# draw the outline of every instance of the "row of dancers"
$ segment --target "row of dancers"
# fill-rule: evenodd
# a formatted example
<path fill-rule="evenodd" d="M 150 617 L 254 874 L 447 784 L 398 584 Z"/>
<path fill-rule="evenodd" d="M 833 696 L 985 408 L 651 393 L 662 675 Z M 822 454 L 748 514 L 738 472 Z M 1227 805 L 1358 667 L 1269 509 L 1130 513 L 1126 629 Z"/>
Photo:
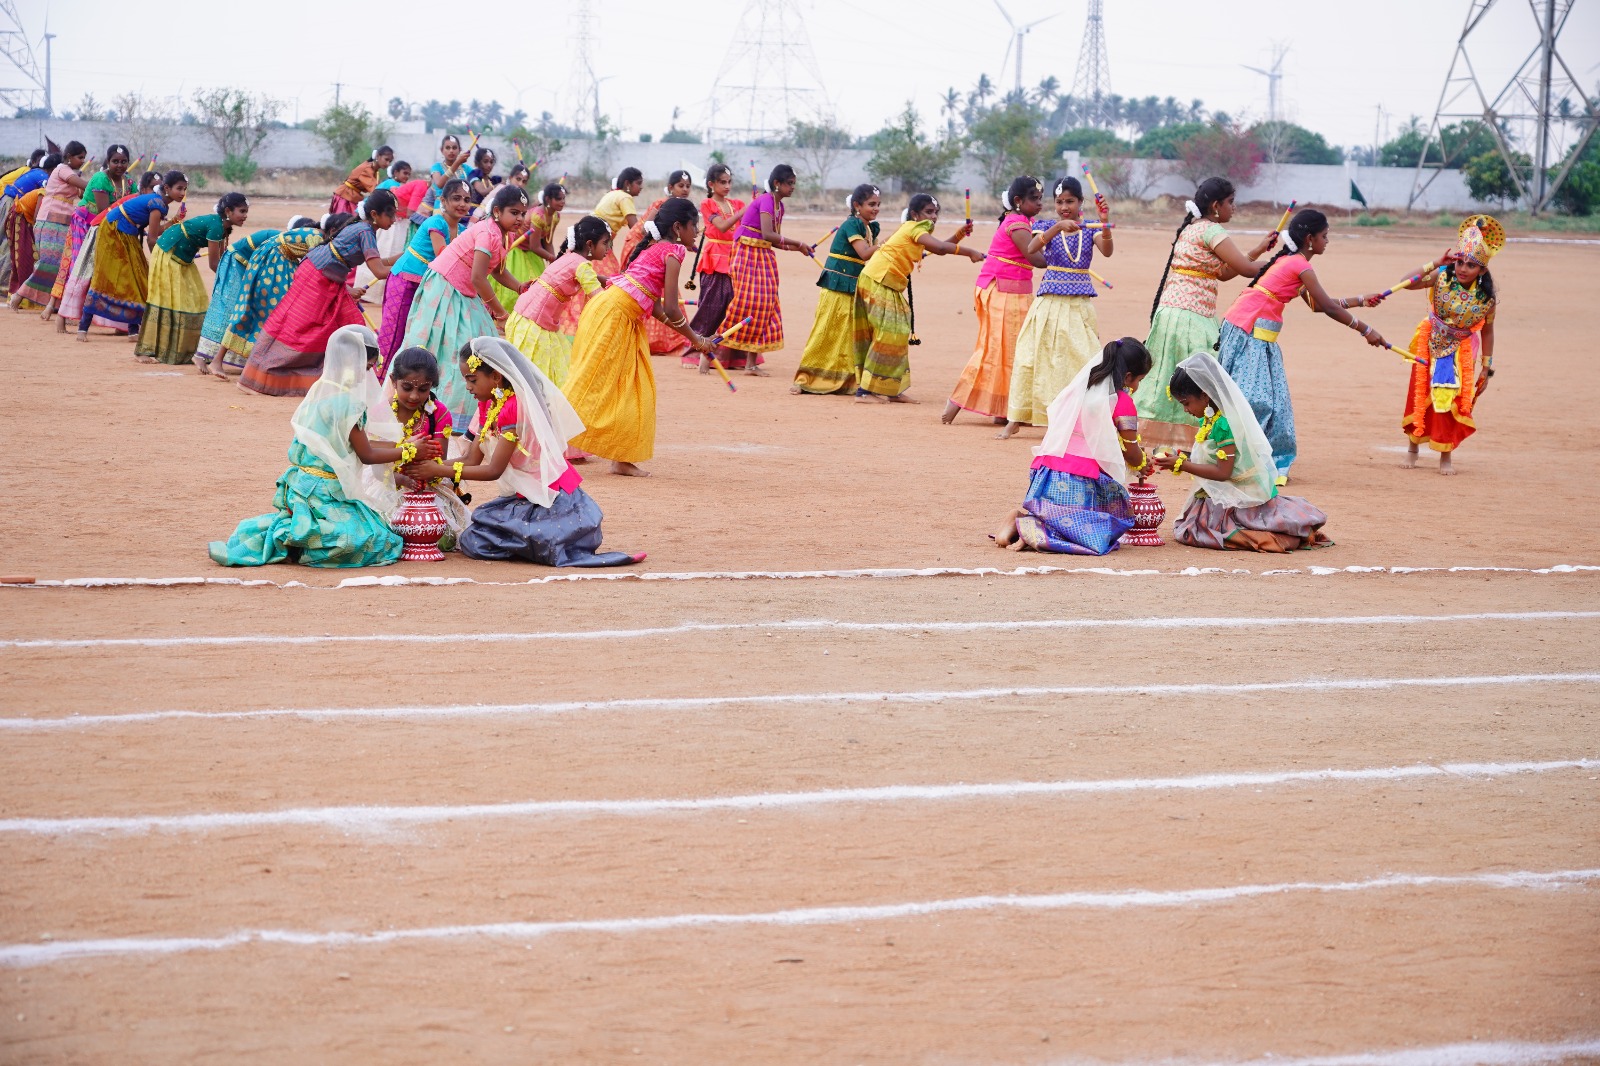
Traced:
<path fill-rule="evenodd" d="M 793 169 L 780 165 L 748 206 L 730 197 L 732 174 L 719 164 L 706 175 L 709 195 L 695 209 L 690 174 L 676 171 L 647 212 L 637 210 L 642 175 L 625 169 L 600 205 L 555 241 L 565 190 L 555 182 L 530 201 L 526 169 L 498 182 L 480 165 L 464 173 L 449 137 L 422 188 L 381 148 L 334 196 L 372 186 L 356 208 L 223 244 L 249 212 L 242 196 L 229 193 L 212 216 L 183 219 L 184 176 L 172 171 L 154 186 L 84 218 L 93 267 L 81 328 L 136 304 L 100 289 L 100 259 L 132 266 L 141 218 L 153 251 L 138 319 L 128 323 L 142 357 L 192 361 L 211 373 L 242 370 L 242 385 L 297 396 L 321 379 L 331 333 L 363 322 L 351 276 L 361 267 L 386 284 L 376 366 L 381 379 L 402 347 L 436 353 L 438 401 L 459 426 L 473 421 L 475 397 L 455 352 L 500 330 L 548 383 L 567 396 L 583 425 L 562 455 L 599 454 L 619 473 L 637 473 L 654 449 L 654 381 L 648 355 L 684 353 L 686 365 L 720 364 L 760 374 L 761 354 L 783 344 L 774 250 L 816 251 L 782 235 L 783 202 L 795 190 Z M 795 379 L 795 392 L 853 392 L 861 399 L 905 400 L 914 327 L 911 276 L 924 254 L 962 254 L 983 265 L 975 290 L 979 343 L 945 412 L 946 421 L 965 408 L 1005 422 L 1004 436 L 1023 424 L 1055 426 L 1050 410 L 1087 374 L 1098 348 L 1093 312 L 1093 254 L 1115 248 L 1108 204 L 1098 198 L 1099 225 L 1080 220 L 1084 198 L 1075 178 L 1055 183 L 1056 221 L 1042 221 L 1043 183 L 1021 176 L 1006 191 L 1001 224 L 987 254 L 962 246 L 970 220 L 943 242 L 931 234 L 940 206 L 930 194 L 914 195 L 895 234 L 879 242 L 881 194 L 871 185 L 856 188 L 822 266 L 817 318 Z M 1328 223 L 1317 211 L 1295 214 L 1275 255 L 1258 267 L 1277 234 L 1243 255 L 1226 235 L 1234 191 L 1222 178 L 1202 183 L 1172 244 L 1146 343 L 1152 362 L 1131 393 L 1140 444 L 1189 447 L 1207 415 L 1187 411 L 1171 379 L 1181 360 L 1209 349 L 1249 400 L 1254 424 L 1270 439 L 1275 490 L 1286 478 L 1295 452 L 1293 416 L 1276 341 L 1284 309 L 1296 294 L 1380 346 L 1388 343 L 1348 309 L 1378 303 L 1379 294 L 1334 301 L 1317 284 L 1310 260 L 1327 249 Z M 1450 451 L 1472 431 L 1471 406 L 1492 373 L 1493 286 L 1485 265 L 1505 239 L 1494 220 L 1477 215 L 1464 224 L 1459 249 L 1407 279 L 1429 289 L 1433 311 L 1412 340 L 1415 367 L 1404 421 L 1411 448 L 1432 443 L 1447 470 Z M 218 283 L 208 305 L 172 307 L 170 293 L 205 292 L 193 257 L 208 247 Z M 1220 325 L 1214 320 L 1218 282 L 1249 271 L 1255 279 Z M 112 145 L 101 173 L 115 193 L 127 174 L 126 149 Z M 702 287 L 699 311 L 689 324 L 678 286 L 686 272 Z M 506 262 L 526 244 L 532 277 L 513 275 Z M 402 250 L 383 256 L 377 238 L 399 228 Z M 72 184 L 67 159 L 45 181 Z M 1152 470 L 1164 456 L 1139 451 L 1139 465 Z M 70 236 L 99 197 L 72 213 Z M 612 248 L 622 230 L 629 230 L 620 262 Z M 1043 265 L 1045 281 L 1032 293 L 1032 270 Z"/>

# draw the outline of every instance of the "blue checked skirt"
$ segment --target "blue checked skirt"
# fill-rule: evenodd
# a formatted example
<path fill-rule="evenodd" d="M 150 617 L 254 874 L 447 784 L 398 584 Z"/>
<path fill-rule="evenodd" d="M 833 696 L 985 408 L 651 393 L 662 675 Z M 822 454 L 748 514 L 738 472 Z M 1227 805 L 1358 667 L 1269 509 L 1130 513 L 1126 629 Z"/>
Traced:
<path fill-rule="evenodd" d="M 1042 467 L 1033 470 L 1029 490 L 1022 506 L 1027 513 L 1018 519 L 1018 530 L 1024 544 L 1036 551 L 1085 555 L 1104 555 L 1120 547 L 1120 538 L 1135 526 L 1127 489 L 1114 478 L 1102 472 L 1095 479 Z"/>
<path fill-rule="evenodd" d="M 1277 473 L 1285 477 L 1297 455 L 1295 418 L 1280 347 L 1276 341 L 1263 341 L 1225 320 L 1221 326 L 1218 360 L 1222 367 L 1235 381 L 1247 399 L 1271 446 Z"/>

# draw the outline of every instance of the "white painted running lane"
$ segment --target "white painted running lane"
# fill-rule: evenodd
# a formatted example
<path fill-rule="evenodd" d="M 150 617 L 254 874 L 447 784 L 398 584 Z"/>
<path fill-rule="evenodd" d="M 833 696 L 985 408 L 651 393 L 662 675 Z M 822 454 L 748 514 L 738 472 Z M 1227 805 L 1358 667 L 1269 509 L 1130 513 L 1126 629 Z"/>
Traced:
<path fill-rule="evenodd" d="M 883 921 L 964 912 L 1098 910 L 1199 906 L 1289 894 L 1355 893 L 1408 888 L 1482 888 L 1501 891 L 1555 890 L 1585 887 L 1600 877 L 1600 869 L 1573 869 L 1543 872 L 1528 871 L 1458 875 L 1399 874 L 1346 882 L 1290 882 L 1162 891 L 1133 889 L 1108 892 L 1074 892 L 1040 895 L 993 895 L 877 905 L 817 907 L 750 913 L 692 913 L 644 917 L 538 922 L 527 921 L 376 930 L 367 932 L 255 929 L 213 937 L 134 937 L 52 941 L 0 945 L 0 967 L 29 967 L 94 956 L 166 956 L 258 944 L 300 947 L 345 947 L 427 941 L 487 938 L 529 941 L 562 934 L 626 935 L 671 930 L 763 926 L 811 926 Z"/>

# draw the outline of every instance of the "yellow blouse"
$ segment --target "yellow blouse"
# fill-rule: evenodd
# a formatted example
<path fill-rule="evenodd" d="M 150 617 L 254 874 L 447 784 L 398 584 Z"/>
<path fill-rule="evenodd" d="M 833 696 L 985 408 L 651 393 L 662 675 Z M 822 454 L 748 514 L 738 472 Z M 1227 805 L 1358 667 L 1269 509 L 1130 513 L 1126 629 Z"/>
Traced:
<path fill-rule="evenodd" d="M 904 290 L 912 269 L 926 254 L 925 248 L 916 242 L 919 236 L 933 232 L 934 222 L 929 219 L 903 222 L 898 230 L 885 241 L 868 261 L 860 275 L 898 292 Z"/>
<path fill-rule="evenodd" d="M 606 223 L 614 236 L 626 223 L 627 216 L 639 214 L 633 199 L 626 191 L 614 189 L 604 195 L 591 213 Z"/>

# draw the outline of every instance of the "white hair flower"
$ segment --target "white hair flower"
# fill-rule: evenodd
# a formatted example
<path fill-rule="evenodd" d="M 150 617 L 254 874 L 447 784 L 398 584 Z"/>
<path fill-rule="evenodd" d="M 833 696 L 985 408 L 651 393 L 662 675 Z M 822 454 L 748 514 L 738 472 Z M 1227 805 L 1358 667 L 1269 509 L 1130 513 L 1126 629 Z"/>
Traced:
<path fill-rule="evenodd" d="M 1184 204 L 1187 213 L 1193 216 L 1197 219 L 1203 217 L 1203 213 L 1195 201 L 1191 199 L 1187 199 Z"/>

